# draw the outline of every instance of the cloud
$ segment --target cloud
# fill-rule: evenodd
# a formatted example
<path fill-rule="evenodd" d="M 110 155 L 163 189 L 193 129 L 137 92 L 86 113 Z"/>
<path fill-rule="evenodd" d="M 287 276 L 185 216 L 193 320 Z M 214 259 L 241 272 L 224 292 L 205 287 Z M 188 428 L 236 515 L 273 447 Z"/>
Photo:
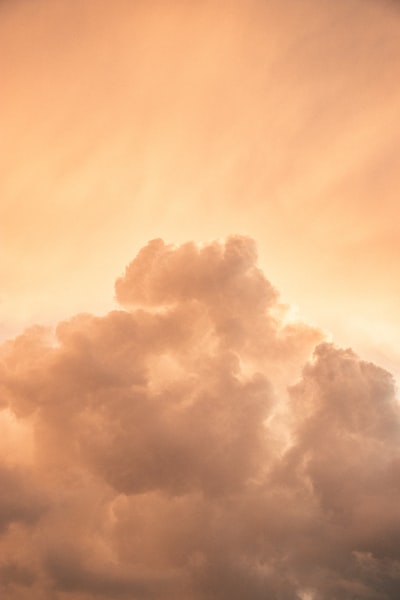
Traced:
<path fill-rule="evenodd" d="M 397 509 L 400 486 L 400 415 L 392 376 L 384 370 L 326 342 L 319 330 L 286 320 L 278 294 L 258 267 L 255 241 L 241 235 L 203 245 L 189 243 L 176 247 L 155 239 L 142 249 L 115 284 L 116 297 L 122 308 L 101 317 L 83 313 L 59 324 L 54 332 L 36 326 L 1 346 L 0 383 L 2 406 L 33 432 L 34 446 L 31 462 L 11 465 L 4 456 L 0 474 L 0 548 L 6 559 L 0 566 L 0 587 L 9 600 L 42 599 L 78 600 L 131 598 L 222 600 L 273 598 L 277 600 L 394 599 L 400 586 L 400 528 Z"/>
<path fill-rule="evenodd" d="M 32 479 L 31 474 L 21 469 L 16 468 L 12 469 L 2 465 L 0 468 L 0 532 L 4 532 L 7 527 L 14 523 L 23 523 L 29 525 L 35 524 L 39 519 L 44 510 L 44 498 L 42 498 L 39 490 Z"/>

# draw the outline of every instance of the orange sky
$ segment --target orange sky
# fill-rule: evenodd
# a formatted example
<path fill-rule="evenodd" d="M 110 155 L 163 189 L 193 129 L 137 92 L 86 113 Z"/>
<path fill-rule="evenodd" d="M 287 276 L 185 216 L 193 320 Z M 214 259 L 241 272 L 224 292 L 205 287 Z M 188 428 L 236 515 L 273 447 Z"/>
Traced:
<path fill-rule="evenodd" d="M 247 233 L 256 239 L 264 271 L 289 302 L 297 305 L 306 319 L 332 332 L 339 343 L 351 346 L 395 370 L 400 332 L 398 263 L 400 250 L 397 213 L 399 160 L 398 113 L 400 90 L 400 19 L 396 2 L 291 0 L 231 2 L 142 2 L 87 0 L 76 2 L 35 0 L 31 2 L 2 2 L 0 10 L 1 129 L 0 280 L 0 331 L 3 338 L 34 322 L 52 322 L 80 310 L 103 311 L 111 305 L 110 285 L 143 243 L 157 236 L 172 242 L 215 239 L 231 233 Z"/>
<path fill-rule="evenodd" d="M 2 0 L 0 4 L 0 339 L 0 382 L 0 596 L 10 600 L 197 600 L 397 600 L 400 587 L 399 470 L 400 411 L 393 379 L 400 382 L 400 322 L 399 117 L 400 95 L 400 9 L 396 0 L 112 0 Z M 277 294 L 292 308 L 286 314 Z"/>

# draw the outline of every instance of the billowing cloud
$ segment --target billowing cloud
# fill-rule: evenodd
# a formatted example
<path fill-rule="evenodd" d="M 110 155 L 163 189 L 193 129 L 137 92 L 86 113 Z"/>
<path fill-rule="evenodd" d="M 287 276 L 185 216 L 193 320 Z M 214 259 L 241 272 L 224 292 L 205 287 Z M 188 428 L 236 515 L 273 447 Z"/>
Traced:
<path fill-rule="evenodd" d="M 320 330 L 287 320 L 277 292 L 257 266 L 256 244 L 247 237 L 235 236 L 204 245 L 189 243 L 176 247 L 155 239 L 142 249 L 116 283 L 116 297 L 122 308 L 100 317 L 84 313 L 59 324 L 54 332 L 36 326 L 1 346 L 0 385 L 3 411 L 13 415 L 29 434 L 29 460 L 10 456 L 4 448 L 0 473 L 0 585 L 3 596 L 12 600 L 77 600 L 135 598 L 212 600 L 303 600 L 360 599 L 395 600 L 400 589 L 400 522 L 398 506 L 400 491 L 400 413 L 390 373 L 324 341 Z"/>

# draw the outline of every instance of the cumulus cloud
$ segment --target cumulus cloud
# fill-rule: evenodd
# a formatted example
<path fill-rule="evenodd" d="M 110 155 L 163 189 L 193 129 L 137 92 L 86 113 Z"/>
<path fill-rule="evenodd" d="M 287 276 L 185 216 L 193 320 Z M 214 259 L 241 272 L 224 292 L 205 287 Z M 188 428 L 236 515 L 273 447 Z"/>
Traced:
<path fill-rule="evenodd" d="M 134 598 L 213 600 L 257 599 L 296 600 L 366 599 L 393 600 L 400 590 L 400 522 L 398 504 L 400 489 L 400 414 L 390 373 L 326 342 L 317 329 L 285 320 L 277 292 L 258 267 L 254 241 L 242 236 L 233 236 L 201 246 L 189 242 L 177 248 L 155 239 L 142 249 L 116 282 L 115 293 L 122 308 L 99 318 L 85 313 L 59 324 L 54 333 L 38 326 L 3 344 L 0 353 L 1 408 L 14 414 L 32 436 L 30 460 L 20 464 L 4 455 L 0 467 L 0 588 L 9 600 L 76 600 Z"/>

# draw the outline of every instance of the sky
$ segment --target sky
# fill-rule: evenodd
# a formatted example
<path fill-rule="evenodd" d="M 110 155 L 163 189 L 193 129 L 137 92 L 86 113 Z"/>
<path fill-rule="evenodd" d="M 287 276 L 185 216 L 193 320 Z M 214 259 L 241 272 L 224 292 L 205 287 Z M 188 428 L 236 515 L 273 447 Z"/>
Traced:
<path fill-rule="evenodd" d="M 0 591 L 9 600 L 175 599 L 196 600 L 270 600 L 394 599 L 400 594 L 399 419 L 396 382 L 400 381 L 399 239 L 400 155 L 398 108 L 400 101 L 400 7 L 396 0 L 253 0 L 209 1 L 1 0 L 0 9 Z"/>

